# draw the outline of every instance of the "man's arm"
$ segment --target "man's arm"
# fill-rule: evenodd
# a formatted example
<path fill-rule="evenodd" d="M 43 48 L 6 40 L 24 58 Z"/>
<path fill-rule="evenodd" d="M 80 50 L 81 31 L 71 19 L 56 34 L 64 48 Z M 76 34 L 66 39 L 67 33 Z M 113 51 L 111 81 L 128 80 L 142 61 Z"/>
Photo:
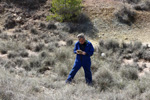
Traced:
<path fill-rule="evenodd" d="M 77 43 L 76 41 L 74 49 L 74 53 L 77 54 L 77 50 L 76 52 L 77 48 Z"/>
<path fill-rule="evenodd" d="M 90 44 L 89 47 L 90 45 L 90 49 L 87 53 L 86 51 L 86 55 L 92 56 L 94 51 L 94 48 L 91 42 Z"/>

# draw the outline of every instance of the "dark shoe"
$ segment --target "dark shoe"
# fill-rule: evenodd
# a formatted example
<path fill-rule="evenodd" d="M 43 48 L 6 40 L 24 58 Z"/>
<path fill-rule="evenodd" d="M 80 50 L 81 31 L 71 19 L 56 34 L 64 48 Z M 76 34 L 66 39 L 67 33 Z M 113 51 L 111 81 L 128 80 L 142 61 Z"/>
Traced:
<path fill-rule="evenodd" d="M 68 80 L 65 81 L 66 84 L 70 84 L 72 82 Z"/>
<path fill-rule="evenodd" d="M 89 86 L 93 86 L 93 83 L 91 82 L 87 82 L 85 83 Z"/>

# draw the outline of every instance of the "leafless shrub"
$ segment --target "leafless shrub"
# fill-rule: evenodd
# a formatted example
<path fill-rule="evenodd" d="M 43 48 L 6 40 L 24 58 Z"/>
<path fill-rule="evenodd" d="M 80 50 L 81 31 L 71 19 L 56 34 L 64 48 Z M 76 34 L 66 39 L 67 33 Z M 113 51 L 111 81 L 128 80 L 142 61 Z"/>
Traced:
<path fill-rule="evenodd" d="M 131 9 L 124 6 L 125 7 L 120 8 L 119 10 L 115 12 L 115 15 L 118 21 L 122 23 L 124 23 L 128 25 L 130 25 L 135 22 L 136 18 L 135 19 L 136 15 L 136 12 Z"/>
<path fill-rule="evenodd" d="M 147 1 L 140 3 L 134 6 L 135 11 L 136 10 L 145 11 L 150 11 L 150 1 Z"/>
<path fill-rule="evenodd" d="M 121 76 L 124 78 L 134 80 L 138 79 L 138 75 L 137 68 L 136 68 L 133 66 L 127 65 L 121 68 Z"/>

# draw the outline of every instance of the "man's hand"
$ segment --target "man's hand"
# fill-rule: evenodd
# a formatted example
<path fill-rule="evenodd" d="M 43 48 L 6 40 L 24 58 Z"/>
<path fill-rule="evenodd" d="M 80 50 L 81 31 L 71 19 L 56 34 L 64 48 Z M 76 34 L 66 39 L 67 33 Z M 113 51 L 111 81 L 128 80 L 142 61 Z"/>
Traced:
<path fill-rule="evenodd" d="M 85 54 L 87 53 L 81 50 L 77 50 L 77 54 L 87 55 Z"/>
<path fill-rule="evenodd" d="M 85 53 L 83 50 L 82 55 L 86 55 L 86 51 Z"/>
<path fill-rule="evenodd" d="M 77 50 L 77 54 L 82 54 L 83 51 L 81 50 Z"/>

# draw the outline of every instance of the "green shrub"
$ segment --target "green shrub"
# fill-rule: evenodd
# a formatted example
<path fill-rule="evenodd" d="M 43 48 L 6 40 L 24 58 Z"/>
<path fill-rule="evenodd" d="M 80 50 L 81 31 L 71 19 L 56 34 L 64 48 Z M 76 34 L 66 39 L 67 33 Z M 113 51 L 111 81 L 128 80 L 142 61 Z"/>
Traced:
<path fill-rule="evenodd" d="M 76 20 L 76 19 L 81 12 L 81 6 L 82 6 L 81 4 L 82 0 L 52 0 L 52 7 L 51 11 L 55 14 L 51 16 L 47 16 L 47 20 L 55 19 L 62 22 L 63 21 L 72 21 Z"/>

